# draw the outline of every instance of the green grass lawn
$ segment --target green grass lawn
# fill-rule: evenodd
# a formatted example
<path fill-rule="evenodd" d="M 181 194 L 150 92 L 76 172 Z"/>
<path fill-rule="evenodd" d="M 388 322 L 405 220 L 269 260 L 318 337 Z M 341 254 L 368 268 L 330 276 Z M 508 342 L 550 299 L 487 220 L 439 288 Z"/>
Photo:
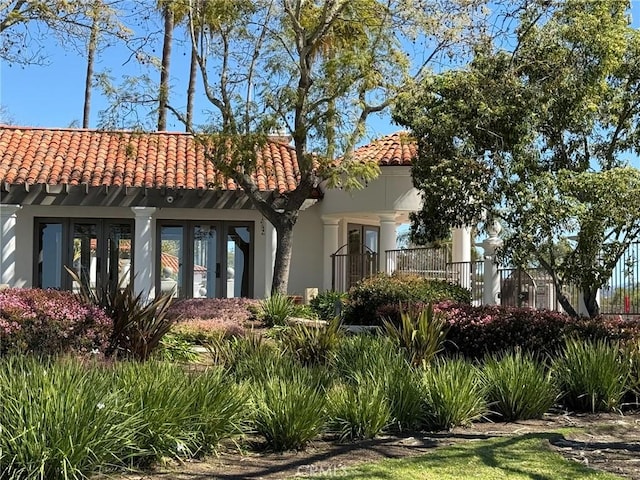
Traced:
<path fill-rule="evenodd" d="M 391 460 L 345 469 L 333 469 L 325 471 L 326 475 L 307 478 L 374 479 L 390 480 L 395 479 L 429 479 L 440 480 L 477 479 L 490 480 L 497 479 L 562 480 L 591 479 L 606 480 L 621 479 L 622 477 L 593 470 L 571 460 L 566 460 L 552 449 L 548 441 L 561 435 L 556 433 L 542 433 L 477 441 L 467 441 L 454 446 L 435 449 L 433 453 L 405 459 Z"/>

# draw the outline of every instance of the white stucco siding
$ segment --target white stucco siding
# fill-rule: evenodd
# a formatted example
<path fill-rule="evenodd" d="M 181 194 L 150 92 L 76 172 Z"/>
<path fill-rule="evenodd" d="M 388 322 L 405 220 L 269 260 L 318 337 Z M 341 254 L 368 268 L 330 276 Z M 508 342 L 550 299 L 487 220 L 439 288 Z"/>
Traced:
<path fill-rule="evenodd" d="M 387 212 L 406 213 L 420 209 L 421 203 L 419 192 L 413 187 L 410 172 L 410 167 L 382 167 L 380 176 L 368 184 L 365 189 L 349 192 L 341 190 L 329 190 L 325 192 L 325 196 L 321 204 L 321 214 L 326 215 L 353 214 L 361 215 L 374 214 L 381 212 Z"/>
<path fill-rule="evenodd" d="M 292 256 L 288 288 L 289 294 L 304 295 L 305 289 L 313 287 L 322 289 L 323 277 L 323 223 L 319 213 L 322 201 L 301 212 L 294 230 Z"/>

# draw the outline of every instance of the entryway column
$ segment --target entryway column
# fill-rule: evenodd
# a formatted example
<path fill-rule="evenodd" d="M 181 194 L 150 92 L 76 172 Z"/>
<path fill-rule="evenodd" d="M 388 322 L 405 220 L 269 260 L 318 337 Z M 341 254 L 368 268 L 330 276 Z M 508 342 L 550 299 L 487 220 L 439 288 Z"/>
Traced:
<path fill-rule="evenodd" d="M 379 251 L 380 259 L 380 271 L 390 274 L 395 271 L 395 259 L 391 256 L 387 261 L 386 256 L 386 251 L 390 250 L 394 250 L 397 248 L 396 241 L 396 213 L 384 214 L 379 215 L 380 223 L 380 247 Z"/>
<path fill-rule="evenodd" d="M 497 220 L 492 226 L 488 228 L 489 237 L 484 240 L 480 245 L 484 250 L 484 274 L 483 297 L 483 305 L 494 305 L 500 303 L 499 295 L 501 291 L 499 266 L 495 258 L 496 251 L 503 243 L 499 236 L 502 229 Z"/>
<path fill-rule="evenodd" d="M 15 286 L 16 282 L 15 273 L 16 259 L 16 233 L 17 213 L 22 207 L 19 205 L 0 205 L 0 212 L 0 284 L 6 284 L 10 286 Z"/>
<path fill-rule="evenodd" d="M 134 271 L 134 290 L 136 295 L 141 293 L 143 298 L 149 300 L 155 296 L 155 288 L 154 267 L 155 261 L 154 254 L 155 220 L 153 216 L 157 209 L 153 207 L 131 207 L 135 217 L 134 255 L 133 259 Z"/>
<path fill-rule="evenodd" d="M 322 290 L 327 291 L 332 289 L 332 276 L 333 272 L 331 255 L 337 252 L 340 245 L 338 236 L 339 226 L 339 219 L 322 216 L 323 226 L 323 279 Z"/>
<path fill-rule="evenodd" d="M 458 283 L 463 287 L 469 289 L 471 288 L 471 227 L 464 227 L 453 229 L 452 236 L 452 254 L 453 270 L 456 274 Z"/>
<path fill-rule="evenodd" d="M 263 217 L 261 223 L 265 237 L 265 286 L 264 291 L 260 297 L 266 298 L 270 296 L 273 280 L 273 276 L 277 243 L 277 236 L 275 228 L 267 219 Z"/>

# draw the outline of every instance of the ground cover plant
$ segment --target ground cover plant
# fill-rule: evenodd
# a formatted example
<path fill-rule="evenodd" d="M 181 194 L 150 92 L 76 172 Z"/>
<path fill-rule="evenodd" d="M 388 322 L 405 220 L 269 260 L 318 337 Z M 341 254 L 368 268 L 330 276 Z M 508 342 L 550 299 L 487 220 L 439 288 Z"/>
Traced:
<path fill-rule="evenodd" d="M 52 290 L 30 289 L 0 289 L 0 355 L 24 353 L 49 354 L 75 353 L 79 354 L 96 353 L 104 353 L 108 350 L 111 331 L 111 320 L 102 309 L 80 299 L 70 292 Z"/>

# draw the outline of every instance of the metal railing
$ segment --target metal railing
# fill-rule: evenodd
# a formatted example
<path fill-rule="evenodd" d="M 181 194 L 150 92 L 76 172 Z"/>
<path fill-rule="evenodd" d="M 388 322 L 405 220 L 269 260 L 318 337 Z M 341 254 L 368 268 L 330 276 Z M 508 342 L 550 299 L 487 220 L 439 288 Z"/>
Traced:
<path fill-rule="evenodd" d="M 450 262 L 451 252 L 448 247 L 387 250 L 385 254 L 386 271 L 418 275 L 424 278 L 446 280 L 470 289 L 474 305 L 482 304 L 484 283 L 484 261 L 462 262 Z M 510 268 L 500 268 L 500 303 L 504 305 L 563 311 L 551 277 L 543 269 L 537 268 L 526 269 Z M 640 241 L 631 245 L 619 260 L 607 285 L 601 290 L 600 303 L 601 314 L 627 317 L 640 315 Z M 379 272 L 379 257 L 377 253 L 369 251 L 362 254 L 339 254 L 341 249 L 332 256 L 333 280 L 332 289 L 339 291 L 346 291 L 361 279 L 374 275 Z M 575 309 L 579 309 L 579 289 L 571 284 L 562 288 L 564 294 Z"/>
<path fill-rule="evenodd" d="M 437 248 L 418 248 L 391 250 L 385 251 L 385 260 L 388 271 L 406 274 L 412 274 L 422 276 L 426 278 L 432 278 L 446 280 L 450 280 L 447 265 L 451 257 L 451 253 L 449 248 L 445 246 Z"/>
<path fill-rule="evenodd" d="M 368 250 L 364 253 L 339 253 L 342 249 L 331 255 L 332 269 L 332 290 L 340 292 L 345 292 L 359 281 L 363 279 L 374 275 L 379 272 L 379 254 Z"/>
<path fill-rule="evenodd" d="M 635 316 L 640 315 L 640 242 L 636 242 L 631 244 L 618 261 L 611 277 L 605 287 L 601 289 L 600 302 L 600 309 L 601 313 L 610 315 L 631 316 Z"/>

